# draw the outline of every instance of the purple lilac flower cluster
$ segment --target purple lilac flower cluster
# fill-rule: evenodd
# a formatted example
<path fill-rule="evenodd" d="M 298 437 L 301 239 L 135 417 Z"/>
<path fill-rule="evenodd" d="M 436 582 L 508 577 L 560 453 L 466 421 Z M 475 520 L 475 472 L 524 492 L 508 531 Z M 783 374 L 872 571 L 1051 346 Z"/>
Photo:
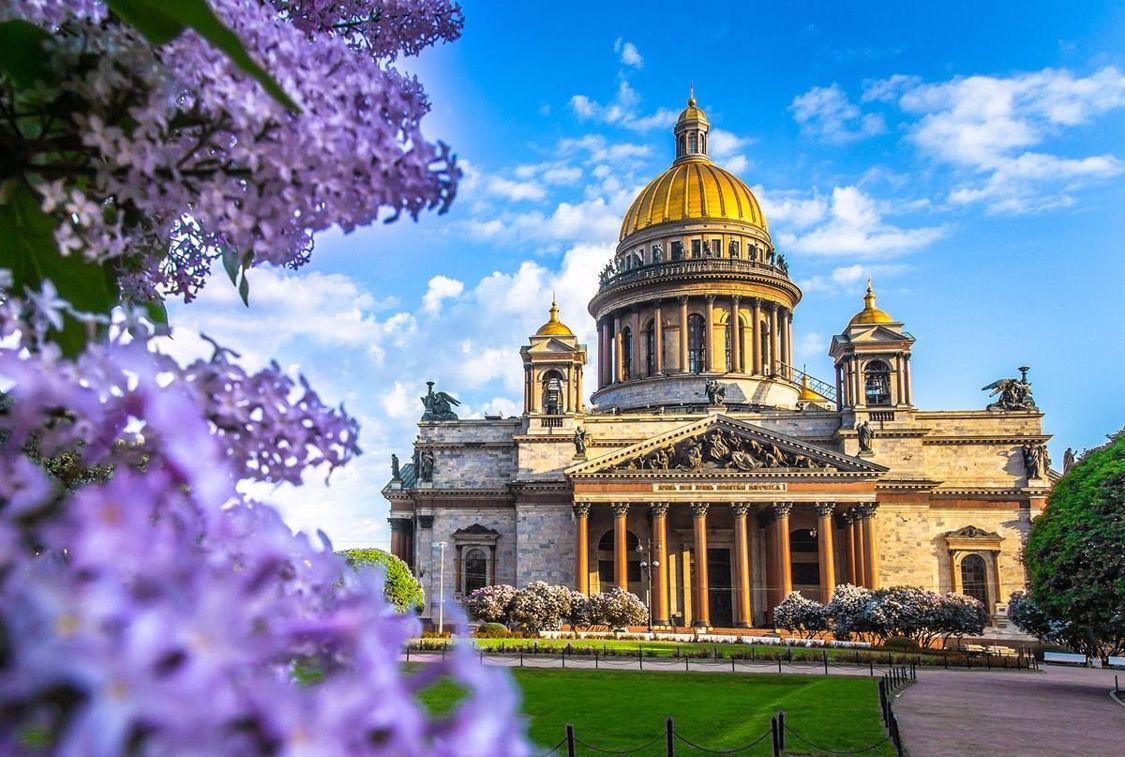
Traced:
<path fill-rule="evenodd" d="M 24 172 L 57 222 L 56 239 L 61 251 L 99 260 L 122 258 L 120 284 L 137 300 L 150 300 L 162 292 L 192 298 L 203 283 L 214 259 L 232 253 L 242 267 L 268 262 L 296 267 L 309 259 L 314 233 L 337 225 L 344 230 L 433 208 L 444 211 L 453 199 L 460 173 L 446 145 L 426 140 L 420 125 L 430 105 L 418 81 L 393 67 L 394 57 L 460 34 L 460 8 L 446 0 L 386 0 L 380 3 L 224 0 L 213 9 L 302 109 L 290 114 L 220 51 L 191 31 L 156 49 L 136 31 L 107 14 L 104 3 L 37 0 L 0 8 L 0 20 L 20 16 L 54 32 L 48 52 L 57 81 L 40 88 L 22 110 L 51 112 L 51 142 L 40 144 L 35 137 L 44 128 L 30 116 L 16 125 L 21 151 L 33 158 Z"/>
<path fill-rule="evenodd" d="M 376 572 L 351 572 L 331 550 L 290 532 L 273 508 L 240 498 L 233 486 L 245 467 L 229 434 L 215 433 L 212 390 L 198 383 L 238 375 L 223 392 L 238 395 L 237 383 L 246 379 L 223 352 L 220 369 L 193 368 L 197 381 L 183 380 L 172 361 L 151 352 L 143 335 L 89 346 L 75 361 L 62 359 L 53 344 L 27 346 L 7 323 L 8 338 L 0 349 L 0 381 L 7 390 L 0 430 L 0 753 L 20 754 L 44 739 L 60 755 L 189 754 L 523 755 L 527 749 L 514 713 L 517 697 L 500 672 L 480 666 L 468 647 L 458 648 L 441 663 L 411 678 L 399 666 L 398 651 L 419 629 L 413 615 L 397 613 L 385 600 Z M 115 466 L 107 481 L 67 491 L 25 452 L 33 443 L 40 456 L 79 449 L 84 464 Z M 416 695 L 440 677 L 452 677 L 467 693 L 448 717 L 432 719 Z M 321 681 L 305 687 L 294 680 L 295 661 L 324 673 Z M 294 470 L 333 456 L 327 454 L 293 463 Z M 314 447 L 335 444 L 309 436 L 302 439 Z"/>

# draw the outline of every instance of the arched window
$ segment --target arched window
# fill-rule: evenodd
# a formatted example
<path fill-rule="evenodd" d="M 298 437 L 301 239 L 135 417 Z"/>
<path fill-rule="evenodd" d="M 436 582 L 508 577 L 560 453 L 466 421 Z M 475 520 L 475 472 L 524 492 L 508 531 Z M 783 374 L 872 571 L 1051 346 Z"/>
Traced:
<path fill-rule="evenodd" d="M 477 589 L 488 585 L 488 560 L 485 551 L 479 548 L 472 548 L 465 552 L 462 562 L 462 594 L 467 594 Z"/>
<path fill-rule="evenodd" d="M 696 132 L 689 133 L 689 153 L 694 154 L 698 152 L 698 138 Z"/>
<path fill-rule="evenodd" d="M 681 157 L 686 154 L 687 148 L 687 136 L 682 134 L 678 143 L 678 153 L 677 157 Z"/>
<path fill-rule="evenodd" d="M 655 363 L 655 351 L 656 347 L 655 342 L 655 320 L 648 323 L 644 331 L 644 347 L 646 363 L 646 375 L 651 376 L 655 375 L 656 370 Z"/>
<path fill-rule="evenodd" d="M 623 371 L 625 379 L 629 379 L 633 376 L 634 354 L 633 332 L 629 327 L 625 327 L 622 332 L 622 351 Z"/>
<path fill-rule="evenodd" d="M 688 352 L 689 372 L 697 374 L 703 373 L 706 359 L 705 320 L 700 314 L 693 314 L 688 317 Z"/>
<path fill-rule="evenodd" d="M 977 599 L 988 606 L 987 573 L 984 559 L 980 555 L 970 554 L 963 558 L 960 568 L 961 572 L 962 593 L 966 595 Z"/>
<path fill-rule="evenodd" d="M 883 361 L 876 360 L 868 363 L 864 371 L 865 379 L 865 396 L 866 404 L 870 406 L 885 406 L 891 404 L 890 381 L 890 367 Z"/>
<path fill-rule="evenodd" d="M 550 371 L 543 377 L 543 402 L 542 404 L 543 412 L 549 415 L 559 415 L 564 412 L 563 405 L 563 384 L 561 375 L 556 371 Z"/>

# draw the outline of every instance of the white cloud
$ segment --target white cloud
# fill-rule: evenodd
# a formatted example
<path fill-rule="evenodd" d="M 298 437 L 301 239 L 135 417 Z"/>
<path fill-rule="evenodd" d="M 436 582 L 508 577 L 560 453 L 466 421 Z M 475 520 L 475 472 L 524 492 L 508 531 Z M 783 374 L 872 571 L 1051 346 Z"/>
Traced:
<path fill-rule="evenodd" d="M 491 193 L 513 201 L 530 200 L 543 200 L 546 196 L 546 190 L 540 185 L 534 182 L 524 181 L 516 181 L 496 176 L 488 177 L 487 190 Z"/>
<path fill-rule="evenodd" d="M 767 220 L 771 225 L 794 230 L 806 228 L 823 220 L 828 212 L 828 201 L 818 196 L 808 198 L 797 192 L 772 190 L 768 191 L 761 185 L 755 185 L 752 190 L 761 203 Z"/>
<path fill-rule="evenodd" d="M 441 275 L 436 275 L 429 280 L 427 290 L 422 298 L 423 308 L 427 313 L 434 314 L 440 313 L 443 300 L 459 296 L 464 290 L 464 282 Z"/>
<path fill-rule="evenodd" d="M 572 110 L 581 120 L 592 120 L 633 130 L 642 132 L 657 128 L 669 127 L 675 123 L 677 111 L 661 108 L 647 115 L 641 115 L 638 110 L 640 98 L 625 79 L 620 79 L 614 100 L 604 105 L 586 95 L 578 94 L 572 96 L 570 103 Z"/>
<path fill-rule="evenodd" d="M 822 292 L 831 294 L 854 293 L 862 291 L 868 278 L 880 279 L 901 274 L 907 267 L 901 264 L 887 264 L 875 265 L 853 264 L 834 268 L 828 275 L 815 275 L 800 281 L 799 285 L 805 293 Z"/>
<path fill-rule="evenodd" d="M 1072 204 L 1072 193 L 1090 182 L 1125 173 L 1125 162 L 1113 155 L 1064 156 L 1043 150 L 1042 145 L 1071 128 L 1092 123 L 1097 117 L 1125 105 L 1125 74 L 1109 65 L 1084 78 L 1066 70 L 1048 69 L 1005 77 L 983 76 L 957 77 L 945 82 L 924 85 L 918 79 L 899 75 L 867 85 L 866 99 L 896 100 L 904 112 L 917 119 L 909 125 L 909 139 L 927 156 L 973 175 L 950 190 L 949 200 L 955 204 L 984 203 L 990 212 L 1023 213 Z"/>
<path fill-rule="evenodd" d="M 886 222 L 873 199 L 855 186 L 834 187 L 831 202 L 822 218 L 812 221 L 818 225 L 803 234 L 783 233 L 779 235 L 780 242 L 790 250 L 820 255 L 851 255 L 863 258 L 888 257 L 911 251 L 930 244 L 943 236 L 946 231 L 941 227 L 900 228 Z M 805 221 L 811 221 L 820 211 L 820 206 L 803 206 L 800 201 L 791 205 L 795 213 L 805 213 Z"/>
<path fill-rule="evenodd" d="M 736 174 L 740 174 L 746 171 L 753 163 L 740 151 L 755 140 L 737 135 L 732 132 L 721 129 L 712 129 L 709 134 L 709 148 L 710 156 L 718 163 L 728 170 Z"/>
<path fill-rule="evenodd" d="M 815 87 L 794 99 L 790 107 L 795 119 L 805 134 L 822 139 L 830 143 L 843 143 L 881 134 L 887 130 L 881 115 L 875 114 L 862 114 L 859 108 L 851 102 L 836 82 L 827 87 Z"/>
<path fill-rule="evenodd" d="M 621 38 L 617 38 L 614 47 L 614 51 L 620 54 L 620 61 L 623 65 L 638 68 L 642 68 L 645 60 L 638 50 L 634 43 L 625 41 Z"/>

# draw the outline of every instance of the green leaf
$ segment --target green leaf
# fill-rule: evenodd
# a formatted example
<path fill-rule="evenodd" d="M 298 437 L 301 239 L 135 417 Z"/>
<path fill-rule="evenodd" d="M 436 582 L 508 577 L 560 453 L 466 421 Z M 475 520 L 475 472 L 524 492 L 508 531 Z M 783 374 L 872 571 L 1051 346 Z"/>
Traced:
<path fill-rule="evenodd" d="M 258 82 L 280 105 L 293 112 L 300 112 L 300 108 L 284 91 L 268 72 L 252 59 L 237 35 L 218 19 L 204 0 L 107 0 L 111 11 L 138 30 L 153 44 L 162 45 L 176 38 L 186 28 L 191 28 L 205 40 L 225 54 L 238 66 Z"/>
<path fill-rule="evenodd" d="M 146 313 L 154 325 L 166 327 L 168 324 L 168 316 L 165 304 L 162 299 L 157 298 L 146 302 L 144 306 Z"/>
<path fill-rule="evenodd" d="M 149 0 L 108 0 L 109 9 L 121 19 L 133 27 L 154 45 L 160 46 L 176 39 L 186 28 L 185 23 L 170 15 L 167 8 L 162 7 L 165 3 L 156 3 Z"/>
<path fill-rule="evenodd" d="M 222 263 L 230 279 L 232 284 L 237 285 L 237 279 L 240 266 L 238 251 L 231 247 L 224 247 L 222 254 Z"/>
<path fill-rule="evenodd" d="M 50 33 L 20 18 L 0 23 L 0 71 L 8 76 L 17 86 L 24 87 L 32 85 L 37 81 L 50 81 L 54 78 L 50 63 L 50 58 L 44 53 L 44 43 L 50 40 Z"/>
<path fill-rule="evenodd" d="M 87 262 L 78 250 L 65 257 L 60 254 L 54 236 L 55 220 L 41 209 L 39 198 L 26 184 L 9 181 L 0 192 L 0 267 L 12 270 L 14 293 L 23 294 L 25 287 L 35 291 L 40 290 L 44 281 L 51 280 L 60 296 L 80 311 L 108 315 L 117 300 L 117 287 L 112 273 L 107 266 Z M 89 336 L 88 327 L 71 316 L 65 315 L 63 330 L 47 335 L 69 355 L 75 355 L 85 347 Z"/>
<path fill-rule="evenodd" d="M 242 272 L 242 278 L 239 287 L 239 293 L 246 307 L 249 307 L 248 297 L 249 295 L 249 285 L 245 270 Z"/>

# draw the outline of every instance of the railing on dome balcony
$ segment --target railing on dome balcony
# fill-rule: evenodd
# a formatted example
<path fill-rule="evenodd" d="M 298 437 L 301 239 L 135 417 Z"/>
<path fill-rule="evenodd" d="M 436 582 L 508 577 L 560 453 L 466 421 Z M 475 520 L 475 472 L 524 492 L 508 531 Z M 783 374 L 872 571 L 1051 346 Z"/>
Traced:
<path fill-rule="evenodd" d="M 832 402 L 836 402 L 837 398 L 837 392 L 835 386 L 817 378 L 800 369 L 782 362 L 779 362 L 780 371 L 781 375 L 785 376 L 795 383 L 800 385 L 804 379 L 807 379 L 809 387 L 814 391 Z"/>
<path fill-rule="evenodd" d="M 618 285 L 637 281 L 698 273 L 714 273 L 718 272 L 741 273 L 769 273 L 789 279 L 787 265 L 772 265 L 767 262 L 753 261 L 734 258 L 689 258 L 648 264 L 611 274 L 611 267 L 602 272 L 600 290 L 605 290 Z"/>

